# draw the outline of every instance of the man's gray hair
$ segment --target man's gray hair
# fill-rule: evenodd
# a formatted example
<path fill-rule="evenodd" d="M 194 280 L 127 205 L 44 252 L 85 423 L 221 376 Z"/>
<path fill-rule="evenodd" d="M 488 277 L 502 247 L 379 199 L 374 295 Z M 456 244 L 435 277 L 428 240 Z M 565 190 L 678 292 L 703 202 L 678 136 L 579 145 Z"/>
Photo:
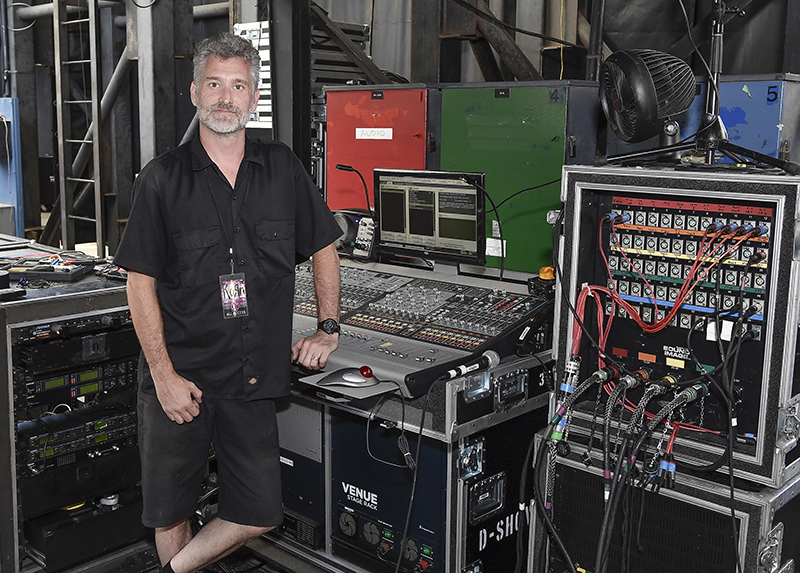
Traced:
<path fill-rule="evenodd" d="M 216 37 L 204 39 L 196 48 L 193 59 L 193 80 L 198 87 L 209 56 L 214 56 L 221 60 L 227 60 L 231 58 L 239 58 L 250 64 L 252 89 L 253 94 L 259 85 L 261 59 L 258 52 L 252 43 L 242 37 L 226 32 L 222 32 Z"/>

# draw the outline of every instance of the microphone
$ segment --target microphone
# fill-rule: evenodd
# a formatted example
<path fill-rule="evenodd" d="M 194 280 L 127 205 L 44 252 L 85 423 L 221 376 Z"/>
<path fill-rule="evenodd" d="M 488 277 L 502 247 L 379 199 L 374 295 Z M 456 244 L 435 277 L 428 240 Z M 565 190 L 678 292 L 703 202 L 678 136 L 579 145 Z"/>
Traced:
<path fill-rule="evenodd" d="M 500 357 L 497 352 L 490 350 L 486 350 L 482 355 L 452 369 L 446 372 L 440 376 L 439 380 L 446 381 L 464 376 L 469 373 L 492 368 L 500 364 Z"/>
<path fill-rule="evenodd" d="M 354 172 L 358 175 L 361 180 L 365 193 L 367 209 L 370 214 L 373 213 L 371 205 L 370 206 L 369 191 L 367 185 L 362 175 L 357 169 L 350 165 L 344 164 L 337 164 L 335 168 L 337 170 L 345 171 L 350 172 Z"/>

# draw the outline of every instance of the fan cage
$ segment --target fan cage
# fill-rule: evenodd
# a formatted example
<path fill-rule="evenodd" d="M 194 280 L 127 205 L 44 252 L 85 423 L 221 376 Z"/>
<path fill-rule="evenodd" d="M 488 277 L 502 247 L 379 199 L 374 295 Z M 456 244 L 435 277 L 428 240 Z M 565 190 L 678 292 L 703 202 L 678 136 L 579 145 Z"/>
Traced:
<path fill-rule="evenodd" d="M 695 97 L 695 77 L 690 67 L 683 61 L 676 57 L 666 53 L 653 50 L 633 50 L 640 57 L 650 73 L 655 87 L 658 103 L 658 118 L 662 119 L 683 113 L 690 107 Z"/>
<path fill-rule="evenodd" d="M 613 131 L 626 141 L 634 135 L 638 121 L 637 105 L 629 83 L 622 68 L 614 62 L 608 62 L 603 68 L 602 84 L 604 93 L 603 103 L 614 109 L 606 109 L 606 114 L 612 126 Z"/>
<path fill-rule="evenodd" d="M 691 106 L 695 97 L 695 79 L 691 68 L 683 61 L 669 54 L 653 50 L 641 49 L 614 52 L 603 64 L 601 71 L 601 103 L 613 132 L 624 141 L 633 142 L 643 141 L 660 133 L 665 119 L 679 115 Z"/>

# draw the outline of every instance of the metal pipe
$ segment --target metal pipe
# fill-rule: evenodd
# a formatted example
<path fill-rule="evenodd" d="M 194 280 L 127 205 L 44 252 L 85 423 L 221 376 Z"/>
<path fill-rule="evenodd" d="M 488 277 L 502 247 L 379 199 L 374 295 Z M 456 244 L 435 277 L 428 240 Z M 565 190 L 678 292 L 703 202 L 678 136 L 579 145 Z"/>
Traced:
<path fill-rule="evenodd" d="M 230 6 L 228 2 L 223 2 L 214 4 L 198 5 L 193 7 L 193 17 L 195 20 L 218 17 L 229 16 L 230 12 Z M 124 29 L 127 23 L 125 16 L 118 16 L 114 18 L 114 25 L 120 29 Z"/>
<path fill-rule="evenodd" d="M 201 5 L 197 5 L 193 7 L 193 15 L 194 19 L 201 19 L 226 16 L 229 15 L 230 9 L 229 2 L 222 2 L 220 3 Z"/>
<path fill-rule="evenodd" d="M 53 13 L 53 6 L 52 2 L 33 6 L 16 8 L 15 15 L 23 20 L 32 20 L 44 17 L 52 17 Z M 118 6 L 125 6 L 122 2 L 110 0 L 99 0 L 97 4 L 100 9 Z M 67 14 L 76 12 L 85 11 L 87 7 L 74 6 L 70 5 L 66 7 Z"/>
<path fill-rule="evenodd" d="M 2 42 L 2 70 L 3 75 L 2 82 L 3 87 L 2 91 L 3 97 L 10 97 L 11 93 L 11 84 L 9 76 L 6 72 L 10 70 L 8 35 L 7 17 L 6 4 L 6 0 L 0 0 L 0 26 L 2 26 L 3 33 L 0 38 L 0 42 Z"/>
<path fill-rule="evenodd" d="M 227 16 L 230 10 L 228 1 L 214 4 L 199 5 L 193 7 L 193 18 L 200 19 Z M 48 3 L 27 7 L 22 7 L 16 8 L 15 13 L 20 19 L 28 21 L 44 17 L 52 17 L 53 9 L 52 3 Z M 98 8 L 106 8 L 125 5 L 121 2 L 110 0 L 98 0 Z M 72 13 L 86 10 L 85 8 L 71 5 L 67 7 L 67 13 Z"/>
<path fill-rule="evenodd" d="M 605 0 L 593 0 L 592 7 L 590 36 L 587 59 L 586 79 L 592 81 L 597 81 L 602 58 L 603 46 L 603 34 L 604 18 Z"/>
<path fill-rule="evenodd" d="M 128 57 L 128 49 L 126 45 L 123 51 L 101 99 L 100 106 L 100 128 L 102 129 L 103 118 L 107 116 L 115 104 L 123 84 L 131 67 L 131 61 Z M 81 146 L 73 162 L 72 169 L 72 173 L 78 176 L 83 170 L 88 162 L 92 152 L 92 144 L 83 143 Z M 87 129 L 87 133 L 84 137 L 85 140 L 91 140 L 94 126 L 94 119 Z M 80 205 L 83 193 L 75 200 L 76 208 Z"/>
<path fill-rule="evenodd" d="M 517 79 L 522 80 L 542 80 L 541 76 L 521 49 L 506 30 L 500 26 L 482 18 L 477 18 L 477 26 L 481 33 L 497 52 L 502 60 Z M 487 14 L 492 15 L 486 0 L 477 0 L 476 7 Z"/>

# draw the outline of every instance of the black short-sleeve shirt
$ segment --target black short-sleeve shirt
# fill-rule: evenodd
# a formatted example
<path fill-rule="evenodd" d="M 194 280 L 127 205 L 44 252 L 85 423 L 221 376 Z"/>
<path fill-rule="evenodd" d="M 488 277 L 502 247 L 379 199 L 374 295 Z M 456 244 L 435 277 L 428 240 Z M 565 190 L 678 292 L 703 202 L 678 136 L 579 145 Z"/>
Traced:
<path fill-rule="evenodd" d="M 307 257 L 338 239 L 341 231 L 301 163 L 287 146 L 279 142 L 254 143 L 248 139 L 234 189 L 205 151 L 197 138 L 154 159 L 142 170 L 134 185 L 134 204 L 114 262 L 124 268 L 156 278 L 167 348 L 176 371 L 212 397 L 256 399 L 280 396 L 288 393 L 290 378 L 290 356 L 295 254 Z M 229 250 L 233 249 L 236 273 L 245 273 L 248 316 L 229 319 L 223 317 L 219 277 L 231 273 Z"/>

